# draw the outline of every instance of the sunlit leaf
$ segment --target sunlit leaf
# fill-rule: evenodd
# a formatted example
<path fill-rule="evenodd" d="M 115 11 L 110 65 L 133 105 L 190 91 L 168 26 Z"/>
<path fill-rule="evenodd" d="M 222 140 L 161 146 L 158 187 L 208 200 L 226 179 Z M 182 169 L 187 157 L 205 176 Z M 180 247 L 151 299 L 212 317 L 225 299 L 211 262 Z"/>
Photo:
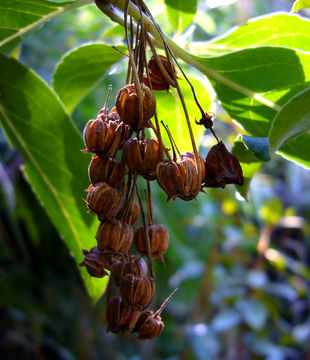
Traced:
<path fill-rule="evenodd" d="M 214 55 L 242 49 L 255 46 L 270 45 L 285 46 L 306 51 L 310 51 L 310 20 L 294 15 L 282 14 L 270 14 L 249 20 L 247 23 L 231 30 L 219 38 L 209 42 L 190 43 L 190 49 L 197 54 L 203 54 Z"/>
<path fill-rule="evenodd" d="M 0 54 L 0 68 L 5 70 L 0 73 L 0 86 L 1 90 L 0 105 L 0 120 L 7 136 L 13 145 L 17 147 L 23 156 L 25 161 L 24 173 L 46 211 L 71 252 L 77 264 L 82 261 L 82 248 L 88 249 L 96 244 L 94 237 L 98 223 L 94 216 L 87 214 L 87 208 L 83 201 L 85 194 L 84 189 L 88 187 L 87 169 L 89 161 L 89 157 L 79 151 L 83 146 L 81 135 L 69 118 L 54 92 L 34 73 L 16 60 Z M 87 290 L 93 299 L 98 299 L 105 289 L 106 279 L 100 280 L 91 278 L 84 268 L 80 268 Z"/>
<path fill-rule="evenodd" d="M 308 8 L 310 8 L 310 0 L 296 0 L 293 5 L 291 12 L 293 13 L 294 12 Z"/>
<path fill-rule="evenodd" d="M 92 2 L 89 0 L 81 0 L 58 3 L 46 0 L 21 0 L 17 1 L 9 0 L 1 0 L 0 9 L 0 48 L 4 50 L 17 44 L 21 39 L 24 36 L 31 30 L 56 16 L 74 8 L 82 6 Z"/>
<path fill-rule="evenodd" d="M 91 43 L 79 47 L 66 54 L 56 68 L 53 77 L 53 86 L 69 113 L 73 111 L 75 107 L 90 90 L 107 75 L 109 69 L 124 56 L 110 46 L 103 43 Z M 127 51 L 124 46 L 117 47 L 122 51 Z"/>
<path fill-rule="evenodd" d="M 283 144 L 296 137 L 302 134 L 310 129 L 310 87 L 294 97 L 288 101 L 277 114 L 274 119 L 269 133 L 270 151 L 273 152 L 279 149 Z"/>
<path fill-rule="evenodd" d="M 192 23 L 195 14 L 197 10 L 197 0 L 177 0 L 179 1 L 171 0 L 165 0 L 166 7 L 166 11 L 168 15 L 169 20 L 171 24 L 174 28 L 176 32 L 181 33 Z"/>
<path fill-rule="evenodd" d="M 159 120 L 167 124 L 178 147 L 181 152 L 192 151 L 192 148 L 190 136 L 181 102 L 175 89 L 174 88 L 173 93 L 162 91 L 155 91 L 157 107 L 156 106 Z M 183 94 L 186 99 L 186 104 L 189 115 L 194 136 L 194 137 L 198 147 L 205 130 L 203 126 L 195 124 L 195 119 L 199 120 L 201 118 L 201 114 L 196 104 L 192 95 L 191 90 L 184 78 L 180 82 L 180 86 Z M 190 78 L 190 79 L 197 93 L 198 99 L 201 103 L 205 111 L 209 111 L 211 103 L 210 97 L 205 85 L 196 79 Z M 167 147 L 171 147 L 168 136 L 164 129 L 162 127 L 162 135 L 164 142 Z"/>

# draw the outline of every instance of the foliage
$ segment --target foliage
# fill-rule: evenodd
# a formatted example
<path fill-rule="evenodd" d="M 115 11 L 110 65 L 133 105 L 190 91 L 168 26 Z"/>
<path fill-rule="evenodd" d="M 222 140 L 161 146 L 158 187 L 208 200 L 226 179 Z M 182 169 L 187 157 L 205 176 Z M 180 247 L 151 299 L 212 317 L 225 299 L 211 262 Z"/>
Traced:
<path fill-rule="evenodd" d="M 277 166 L 291 177 L 298 167 L 279 159 L 278 155 L 310 169 L 309 68 L 309 20 L 301 16 L 275 13 L 252 19 L 216 39 L 202 27 L 198 16 L 217 16 L 215 10 L 204 12 L 199 1 L 156 1 L 151 3 L 156 18 L 171 37 L 169 43 L 192 82 L 205 111 L 215 110 L 210 100 L 216 98 L 228 115 L 222 115 L 218 106 L 215 127 L 222 136 L 233 142 L 233 152 L 241 161 L 246 185 L 237 189 L 249 203 L 234 200 L 232 188 L 221 194 L 216 190 L 200 195 L 196 204 L 182 204 L 179 200 L 164 205 L 163 193 L 154 185 L 155 218 L 160 222 L 167 223 L 172 241 L 166 260 L 168 267 L 164 270 L 158 265 L 159 296 L 167 297 L 167 282 L 172 287 L 181 286 L 182 292 L 167 311 L 167 335 L 157 343 L 157 358 L 167 358 L 183 352 L 188 358 L 237 359 L 252 353 L 252 358 L 281 359 L 300 359 L 307 353 L 306 344 L 310 334 L 308 301 L 309 259 L 301 255 L 310 249 L 302 237 L 304 225 L 294 225 L 299 237 L 290 248 L 276 230 L 290 228 L 278 223 L 289 215 L 291 205 L 303 216 L 309 216 L 307 205 L 309 193 L 303 183 L 298 183 L 304 198 L 301 203 L 294 202 L 294 177 L 290 185 L 286 179 L 286 196 L 279 197 L 268 181 L 281 184 L 281 176 L 277 176 Z M 92 216 L 86 214 L 86 208 L 82 200 L 84 189 L 88 187 L 87 170 L 89 157 L 79 151 L 84 147 L 79 129 L 86 118 L 92 118 L 101 105 L 107 84 L 114 83 L 114 92 L 125 82 L 123 55 L 110 45 L 115 43 L 121 52 L 126 52 L 119 26 L 115 26 L 89 1 L 5 0 L 1 2 L 0 23 L 0 68 L 5 70 L 0 72 L 0 121 L 9 142 L 18 148 L 25 162 L 24 175 L 78 265 L 82 258 L 81 248 L 89 248 L 94 239 L 96 225 Z M 61 33 L 74 28 L 70 18 L 83 9 L 101 19 L 103 31 L 90 31 L 54 56 L 55 69 L 52 75 L 52 84 L 48 84 L 33 71 L 41 65 L 38 60 L 31 62 L 31 52 L 22 53 L 24 48 L 34 46 L 35 38 L 64 19 Z M 187 151 L 189 144 L 186 126 L 175 94 L 157 92 L 158 114 L 168 124 L 181 151 Z M 25 213 L 13 215 L 19 220 L 4 220 L 5 228 L 25 217 L 25 237 L 38 242 L 35 248 L 44 247 L 45 236 L 39 221 L 34 219 L 43 210 L 31 209 L 27 196 L 20 192 L 17 201 Z M 70 277 L 78 289 L 77 299 L 69 299 L 81 311 L 86 300 L 69 258 L 62 253 L 59 272 L 70 270 Z M 105 289 L 105 280 L 94 280 L 81 268 L 84 283 L 92 300 L 98 300 Z M 183 77 L 180 81 L 193 123 L 199 114 L 186 81 Z M 185 343 L 165 350 L 160 345 L 174 342 L 177 337 L 175 321 L 179 316 Z M 211 143 L 209 135 L 203 136 L 203 127 L 194 128 L 196 140 L 201 143 L 201 151 L 206 152 Z M 20 308 L 20 302 L 9 303 L 16 296 L 8 285 L 8 293 L 3 304 L 8 308 Z M 97 328 L 101 327 L 102 311 L 99 302 L 92 315 Z M 57 310 L 70 294 L 65 290 L 51 310 L 42 306 L 44 312 Z M 6 189 L 3 194 L 2 214 L 11 214 Z M 2 160 L 8 164 L 11 152 L 3 139 Z M 32 305 L 39 307 L 39 302 L 24 290 L 29 298 L 25 305 L 26 313 Z M 295 1 L 292 13 L 310 6 L 305 1 Z M 256 175 L 251 193 L 250 181 L 262 166 L 269 180 Z M 23 252 L 23 236 L 14 234 L 13 239 L 18 239 L 16 248 Z M 297 301 L 307 309 L 299 313 L 292 305 Z M 4 252 L 1 261 L 11 268 L 8 254 Z M 44 332 L 50 325 L 40 318 L 39 322 Z M 265 189 L 259 187 L 257 178 L 265 182 Z M 37 281 L 52 281 L 43 274 Z M 50 266 L 55 260 L 54 253 L 47 262 Z M 30 281 L 25 274 L 18 282 Z M 39 292 L 38 283 L 28 282 Z M 243 352 L 234 345 L 235 341 L 244 348 Z M 124 1 L 117 0 L 116 5 L 122 8 Z M 36 200 L 26 191 L 30 203 Z M 272 244 L 264 244 L 265 235 Z M 73 354 L 81 350 L 71 346 Z M 33 253 L 28 249 L 24 252 L 31 257 Z M 38 256 L 37 264 L 45 266 Z M 68 310 L 70 320 L 75 314 Z M 8 281 L 15 275 L 5 275 Z M 100 350 L 95 350 L 95 356 L 100 356 Z M 48 47 L 57 45 L 50 40 Z M 19 60 L 17 49 L 22 49 Z M 307 180 L 306 172 L 300 177 Z M 118 340 L 113 340 L 116 350 Z M 208 272 L 214 274 L 211 281 Z M 129 353 L 132 345 L 126 345 Z M 66 347 L 61 338 L 58 342 Z M 37 33 L 33 31 L 44 25 Z M 62 291 L 61 283 L 56 285 Z"/>

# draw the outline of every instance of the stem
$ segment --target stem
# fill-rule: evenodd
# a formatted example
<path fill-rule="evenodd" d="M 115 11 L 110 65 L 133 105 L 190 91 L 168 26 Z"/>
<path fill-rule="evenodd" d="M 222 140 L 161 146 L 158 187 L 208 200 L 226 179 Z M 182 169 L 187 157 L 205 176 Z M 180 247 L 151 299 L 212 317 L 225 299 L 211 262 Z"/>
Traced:
<path fill-rule="evenodd" d="M 276 111 L 280 111 L 281 107 L 273 102 L 263 97 L 263 96 L 248 89 L 219 74 L 205 65 L 196 60 L 199 57 L 195 57 L 180 47 L 171 39 L 164 34 L 165 40 L 175 55 L 187 63 L 193 66 L 209 77 L 225 85 L 242 94 L 255 100 Z M 164 48 L 164 44 L 158 31 L 152 22 L 147 16 L 143 15 L 146 30 L 152 35 L 160 47 Z M 130 4 L 128 11 L 131 16 L 138 22 L 141 22 L 141 17 L 138 8 L 132 4 Z M 114 21 L 118 22 L 116 16 L 111 17 L 111 12 L 114 6 L 102 5 L 99 7 Z M 113 0 L 114 5 L 118 7 L 122 11 L 124 10 L 125 0 Z M 109 9 L 108 13 L 103 9 Z"/>
<path fill-rule="evenodd" d="M 135 183 L 136 191 L 138 197 L 140 208 L 144 226 L 145 234 L 147 241 L 146 246 L 147 244 L 147 255 L 149 264 L 150 272 L 151 277 L 155 280 L 155 276 L 154 272 L 153 261 L 151 253 L 150 239 L 149 238 L 148 232 L 145 215 L 144 213 L 142 201 L 139 190 L 137 184 L 138 183 Z"/>
<path fill-rule="evenodd" d="M 179 289 L 180 288 L 176 288 L 163 303 L 157 311 L 155 312 L 154 317 L 155 318 L 156 316 L 160 316 L 160 315 L 164 308 L 174 295 Z"/>

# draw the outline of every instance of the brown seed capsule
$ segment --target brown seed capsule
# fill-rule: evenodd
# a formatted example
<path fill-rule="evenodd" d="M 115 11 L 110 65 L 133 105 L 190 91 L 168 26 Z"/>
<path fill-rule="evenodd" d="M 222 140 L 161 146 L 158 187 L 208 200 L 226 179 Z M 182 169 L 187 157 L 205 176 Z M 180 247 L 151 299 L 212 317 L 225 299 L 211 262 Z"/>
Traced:
<path fill-rule="evenodd" d="M 116 333 L 130 331 L 134 328 L 140 315 L 140 312 L 132 307 L 132 306 L 123 302 L 121 297 L 115 296 L 110 299 L 107 304 L 106 309 L 106 318 L 108 325 L 107 332 L 112 331 L 110 332 Z"/>
<path fill-rule="evenodd" d="M 148 138 L 144 141 L 139 141 L 136 137 L 127 141 L 124 146 L 123 156 L 125 161 L 130 170 L 136 171 L 148 180 L 154 180 L 156 177 L 156 168 L 160 160 L 160 148 L 158 140 Z"/>
<path fill-rule="evenodd" d="M 91 161 L 88 168 L 88 172 L 89 178 L 92 184 L 95 184 L 99 182 L 104 182 L 116 189 L 120 190 L 124 187 L 126 172 L 125 166 L 121 163 L 116 162 L 116 161 L 109 157 L 102 159 L 97 156 L 94 156 Z"/>
<path fill-rule="evenodd" d="M 127 223 L 133 227 L 137 221 L 140 213 L 140 208 L 138 203 L 134 201 L 127 205 L 125 204 L 121 209 L 117 215 L 117 219 L 122 220 L 122 221 Z"/>
<path fill-rule="evenodd" d="M 201 184 L 205 174 L 205 169 L 203 159 L 198 153 L 199 160 L 199 164 L 197 165 L 196 159 L 193 153 L 186 152 L 180 155 L 181 160 L 177 161 L 166 161 L 159 163 L 156 170 L 157 178 L 159 184 L 167 194 L 168 196 L 167 200 L 179 197 L 186 201 L 194 199 L 202 188 Z"/>
<path fill-rule="evenodd" d="M 86 203 L 91 212 L 93 212 L 97 214 L 99 220 L 102 221 L 106 218 L 113 217 L 117 214 L 123 202 L 123 193 L 120 192 L 103 182 L 99 182 L 98 184 L 92 185 L 88 188 L 88 193 L 86 199 Z"/>
<path fill-rule="evenodd" d="M 141 314 L 138 321 L 135 326 L 134 331 L 137 331 L 139 335 L 137 339 L 142 340 L 152 339 L 158 337 L 162 332 L 164 328 L 164 324 L 160 316 L 155 313 L 155 314 L 151 311 L 145 311 L 141 313 Z"/>
<path fill-rule="evenodd" d="M 169 235 L 167 230 L 165 226 L 157 224 L 152 225 L 147 227 L 148 234 L 150 242 L 151 252 L 152 256 L 159 259 L 163 262 L 163 254 L 167 251 L 169 243 Z M 140 226 L 135 230 L 134 237 L 135 246 L 138 252 L 143 256 L 147 256 L 147 241 L 144 226 Z"/>
<path fill-rule="evenodd" d="M 141 276 L 137 277 L 131 274 L 127 274 L 121 279 L 120 284 L 120 294 L 123 300 L 139 310 L 141 310 L 148 306 L 152 299 L 154 294 L 155 286 L 154 280 L 150 277 Z"/>
<path fill-rule="evenodd" d="M 242 170 L 238 159 L 227 150 L 223 142 L 219 142 L 219 143 L 211 148 L 206 158 L 205 164 L 206 168 L 206 175 L 204 181 L 204 187 L 220 187 L 224 188 L 228 184 L 235 184 L 242 185 L 244 181 Z"/>
<path fill-rule="evenodd" d="M 165 78 L 160 69 L 156 61 L 156 60 L 155 56 L 152 56 L 148 63 L 148 69 L 151 83 L 153 90 L 168 90 L 170 86 L 170 85 Z M 163 55 L 159 55 L 160 60 L 167 73 L 170 77 L 172 80 L 173 78 L 173 73 L 177 74 L 175 68 L 171 69 L 168 59 L 164 56 Z M 148 86 L 148 80 L 147 75 L 143 76 L 143 83 Z"/>
<path fill-rule="evenodd" d="M 104 269 L 108 267 L 98 247 L 93 247 L 88 251 L 83 249 L 82 251 L 84 256 L 84 259 L 80 266 L 85 266 L 87 271 L 90 275 L 94 277 L 101 278 L 109 274 Z"/>
<path fill-rule="evenodd" d="M 94 120 L 89 120 L 85 126 L 83 133 L 84 142 L 86 146 L 88 151 L 98 154 L 102 157 L 109 156 L 119 149 L 120 144 L 122 140 L 123 134 L 123 124 L 116 121 L 103 121 L 100 117 Z"/>
<path fill-rule="evenodd" d="M 147 276 L 147 265 L 143 258 L 142 258 L 138 256 L 131 255 L 130 258 L 131 262 L 127 261 L 119 261 L 115 262 L 113 266 L 112 271 L 115 277 L 115 281 L 117 286 L 119 286 L 121 278 L 128 274 L 131 274 L 137 277 L 146 276 Z"/>
<path fill-rule="evenodd" d="M 116 97 L 116 108 L 121 120 L 126 124 L 131 126 L 134 131 L 139 131 L 145 126 L 147 126 L 147 124 L 150 119 L 154 114 L 156 103 L 155 97 L 153 93 L 147 86 L 143 86 L 142 89 L 143 115 L 143 119 L 139 119 L 139 105 L 137 92 L 134 84 L 129 84 L 119 90 Z"/>
<path fill-rule="evenodd" d="M 113 219 L 109 220 L 107 219 L 99 225 L 96 235 L 99 250 L 108 252 L 111 251 L 117 253 L 123 253 L 129 250 L 132 242 L 133 236 L 133 231 L 131 226 L 125 223 L 121 223 L 119 220 Z"/>

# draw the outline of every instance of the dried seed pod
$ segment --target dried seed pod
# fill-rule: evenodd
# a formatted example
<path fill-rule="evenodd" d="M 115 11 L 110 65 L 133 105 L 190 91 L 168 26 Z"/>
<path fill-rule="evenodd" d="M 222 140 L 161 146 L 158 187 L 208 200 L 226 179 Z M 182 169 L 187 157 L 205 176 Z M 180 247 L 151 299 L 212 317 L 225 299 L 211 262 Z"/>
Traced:
<path fill-rule="evenodd" d="M 128 274 L 131 274 L 137 277 L 146 276 L 147 276 L 147 265 L 144 259 L 138 256 L 131 255 L 130 257 L 130 261 L 119 261 L 115 262 L 113 266 L 112 271 L 115 277 L 115 281 L 117 286 L 119 286 L 121 278 Z"/>
<path fill-rule="evenodd" d="M 136 137 L 127 141 L 124 146 L 123 156 L 128 168 L 139 173 L 148 180 L 154 180 L 156 177 L 156 168 L 160 160 L 160 146 L 158 140 L 148 138 L 144 141 L 139 141 Z"/>
<path fill-rule="evenodd" d="M 224 188 L 228 184 L 235 184 L 242 185 L 244 181 L 242 169 L 239 162 L 237 158 L 228 151 L 223 142 L 219 142 L 219 143 L 211 148 L 206 158 L 205 164 L 206 168 L 206 175 L 204 181 L 204 187 L 220 187 Z"/>
<path fill-rule="evenodd" d="M 144 119 L 139 119 L 139 103 L 136 88 L 134 84 L 129 84 L 119 90 L 116 97 L 116 108 L 121 120 L 126 124 L 131 126 L 134 131 L 138 131 L 145 127 L 152 116 L 153 116 L 155 111 L 156 103 L 155 97 L 152 91 L 146 86 L 142 87 L 143 118 Z"/>
<path fill-rule="evenodd" d="M 107 304 L 106 309 L 106 318 L 108 325 L 107 332 L 112 331 L 110 332 L 116 333 L 130 331 L 134 328 L 140 315 L 140 312 L 132 307 L 132 306 L 128 304 L 123 302 L 121 297 L 115 296 L 110 299 Z"/>
<path fill-rule="evenodd" d="M 106 262 L 101 253 L 98 247 L 93 247 L 88 251 L 83 249 L 82 251 L 84 256 L 84 259 L 82 263 L 80 263 L 80 266 L 85 266 L 87 271 L 90 275 L 94 277 L 101 278 L 109 274 L 105 271 L 105 268 L 109 267 Z"/>
<path fill-rule="evenodd" d="M 120 285 L 120 294 L 123 300 L 139 310 L 141 310 L 148 306 L 152 299 L 154 294 L 155 286 L 154 280 L 150 277 L 140 276 L 135 276 L 131 274 L 128 274 L 121 278 Z"/>
<path fill-rule="evenodd" d="M 162 332 L 164 328 L 164 324 L 160 316 L 155 313 L 155 314 L 151 311 L 145 311 L 141 313 L 141 314 L 138 321 L 135 326 L 134 331 L 137 331 L 139 335 L 137 339 L 142 340 L 152 339 L 158 337 Z"/>
<path fill-rule="evenodd" d="M 133 201 L 131 203 L 127 205 L 125 204 L 121 209 L 117 215 L 117 219 L 122 220 L 122 221 L 127 223 L 133 227 L 137 221 L 140 213 L 140 208 L 138 203 Z"/>
<path fill-rule="evenodd" d="M 108 220 L 108 219 L 103 222 L 101 222 L 99 226 L 96 234 L 96 238 L 98 245 L 99 250 L 107 252 L 111 251 L 117 253 L 123 253 L 129 250 L 132 242 L 133 236 L 133 231 L 131 226 L 125 223 L 122 223 L 118 220 L 114 219 Z"/>
<path fill-rule="evenodd" d="M 151 83 L 153 90 L 168 90 L 170 86 L 170 85 L 165 78 L 158 65 L 155 56 L 152 56 L 148 63 L 148 69 Z M 173 74 L 177 72 L 172 64 L 173 68 L 171 68 L 171 67 L 168 60 L 165 56 L 159 54 L 159 58 L 168 75 L 169 75 L 172 80 L 173 78 Z M 148 80 L 147 76 L 143 76 L 143 83 L 148 86 Z"/>
<path fill-rule="evenodd" d="M 177 161 L 166 161 L 159 163 L 156 170 L 157 178 L 159 184 L 168 196 L 167 200 L 179 197 L 184 200 L 188 201 L 194 199 L 202 188 L 201 184 L 205 174 L 205 170 L 203 158 L 198 153 L 199 163 L 197 164 L 195 156 L 193 153 L 187 152 L 186 153 L 180 154 L 181 160 Z"/>
<path fill-rule="evenodd" d="M 113 188 L 109 185 L 103 182 L 99 182 L 98 184 L 92 185 L 88 188 L 88 193 L 86 199 L 87 205 L 91 212 L 93 212 L 97 214 L 99 220 L 102 221 L 106 218 L 113 217 L 115 216 L 121 207 L 124 201 L 124 193 L 120 192 Z"/>
<path fill-rule="evenodd" d="M 157 224 L 152 225 L 147 227 L 148 234 L 150 242 L 151 252 L 152 256 L 159 259 L 163 262 L 163 254 L 167 251 L 169 243 L 169 236 L 168 231 L 165 226 Z M 134 236 L 134 240 L 135 246 L 138 252 L 143 256 L 147 256 L 147 241 L 144 226 L 139 226 L 135 231 Z"/>
<path fill-rule="evenodd" d="M 98 154 L 102 157 L 109 156 L 118 150 L 123 137 L 123 124 L 119 122 L 115 121 L 105 121 L 100 118 L 89 120 L 84 128 L 83 134 L 84 142 L 86 146 L 88 151 Z"/>
<path fill-rule="evenodd" d="M 91 161 L 88 168 L 88 172 L 89 178 L 92 184 L 95 184 L 99 182 L 104 182 L 114 188 L 118 190 L 122 189 L 124 186 L 126 173 L 126 169 L 124 165 L 113 160 L 112 158 L 108 157 L 102 159 L 97 156 L 94 156 Z"/>

